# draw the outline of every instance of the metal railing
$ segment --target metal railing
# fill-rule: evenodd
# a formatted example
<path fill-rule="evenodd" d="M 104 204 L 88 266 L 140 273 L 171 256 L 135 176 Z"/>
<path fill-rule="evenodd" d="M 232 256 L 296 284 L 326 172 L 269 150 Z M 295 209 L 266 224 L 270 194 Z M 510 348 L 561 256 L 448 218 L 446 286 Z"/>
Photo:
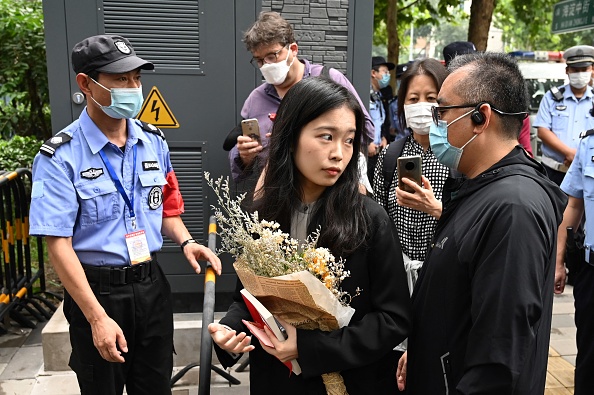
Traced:
<path fill-rule="evenodd" d="M 56 305 L 46 297 L 61 301 L 62 297 L 46 290 L 43 247 L 43 240 L 40 236 L 35 238 L 37 250 L 37 271 L 33 272 L 31 253 L 31 238 L 29 234 L 29 206 L 31 202 L 31 196 L 30 192 L 32 184 L 31 172 L 27 169 L 21 168 L 11 172 L 4 172 L 0 174 L 0 234 L 2 251 L 0 269 L 0 323 L 5 324 L 12 320 L 23 327 L 36 328 L 36 323 L 48 320 L 56 309 Z M 39 285 L 34 291 L 34 286 L 38 281 Z"/>

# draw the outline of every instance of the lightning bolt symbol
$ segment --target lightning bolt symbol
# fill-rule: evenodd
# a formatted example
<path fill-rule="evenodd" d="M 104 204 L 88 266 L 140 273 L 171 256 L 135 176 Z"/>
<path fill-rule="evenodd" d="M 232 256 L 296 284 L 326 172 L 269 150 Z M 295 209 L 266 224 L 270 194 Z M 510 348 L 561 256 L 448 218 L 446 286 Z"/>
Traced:
<path fill-rule="evenodd" d="M 158 100 L 153 100 L 152 106 L 150 111 L 155 113 L 155 121 L 158 121 L 159 119 L 159 115 L 160 107 L 156 107 L 157 101 Z"/>

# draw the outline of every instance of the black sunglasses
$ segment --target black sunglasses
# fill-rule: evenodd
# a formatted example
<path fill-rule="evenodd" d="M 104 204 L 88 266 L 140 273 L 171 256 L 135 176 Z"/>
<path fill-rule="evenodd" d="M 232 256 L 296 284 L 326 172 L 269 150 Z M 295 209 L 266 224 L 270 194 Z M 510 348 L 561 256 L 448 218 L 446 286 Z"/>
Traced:
<path fill-rule="evenodd" d="M 477 104 L 450 105 L 452 106 L 432 106 L 432 115 L 433 121 L 436 126 L 441 118 L 439 114 L 448 109 L 463 108 L 470 108 L 474 107 L 475 111 L 479 111 L 480 107 L 485 104 L 488 104 L 493 111 L 498 114 L 502 116 L 521 116 L 522 120 L 529 116 L 528 112 L 505 112 L 498 109 L 488 102 L 481 102 Z"/>
<path fill-rule="evenodd" d="M 438 121 L 442 118 L 440 118 L 440 113 L 444 111 L 449 109 L 464 108 L 480 107 L 480 104 L 465 104 L 461 105 L 439 106 L 433 106 L 431 110 L 432 110 L 432 114 L 433 122 L 437 125 L 438 125 Z"/>

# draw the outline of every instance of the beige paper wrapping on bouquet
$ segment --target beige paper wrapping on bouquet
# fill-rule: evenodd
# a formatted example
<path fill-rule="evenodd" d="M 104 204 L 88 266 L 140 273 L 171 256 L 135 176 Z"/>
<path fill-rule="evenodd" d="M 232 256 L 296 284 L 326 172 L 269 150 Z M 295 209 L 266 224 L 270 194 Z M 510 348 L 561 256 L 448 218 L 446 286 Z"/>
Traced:
<path fill-rule="evenodd" d="M 255 275 L 242 261 L 238 261 L 233 265 L 244 287 L 262 303 L 272 314 L 277 316 L 294 326 L 301 329 L 320 329 L 324 331 L 331 331 L 348 325 L 355 311 L 353 308 L 341 304 L 330 290 L 328 290 L 322 282 L 312 274 L 306 271 L 271 278 Z M 348 395 L 343 379 L 339 372 L 334 372 L 321 375 L 328 395 Z"/>
<path fill-rule="evenodd" d="M 271 278 L 255 275 L 249 268 L 243 267 L 243 263 L 235 262 L 234 267 L 244 287 L 253 295 L 273 314 L 278 316 L 296 327 L 304 329 L 314 329 L 318 328 L 324 331 L 331 331 L 348 325 L 355 311 L 352 307 L 342 305 L 334 295 L 318 278 L 306 271 Z"/>

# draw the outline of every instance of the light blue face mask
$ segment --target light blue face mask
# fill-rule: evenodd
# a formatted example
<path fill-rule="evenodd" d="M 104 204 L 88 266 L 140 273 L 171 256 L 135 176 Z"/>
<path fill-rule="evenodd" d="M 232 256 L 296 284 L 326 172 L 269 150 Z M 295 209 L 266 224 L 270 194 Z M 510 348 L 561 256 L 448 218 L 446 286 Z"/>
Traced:
<path fill-rule="evenodd" d="M 390 75 L 388 72 L 386 75 L 385 73 L 379 81 L 378 79 L 379 88 L 382 89 L 388 86 L 390 81 Z"/>
<path fill-rule="evenodd" d="M 107 115 L 116 119 L 126 119 L 135 117 L 140 110 L 144 101 L 142 91 L 142 87 L 136 88 L 115 88 L 109 89 L 99 83 L 91 78 L 96 84 L 110 92 L 111 98 L 111 104 L 108 106 L 103 106 L 100 104 L 92 97 L 91 98 L 103 111 Z"/>
<path fill-rule="evenodd" d="M 474 109 L 457 118 L 448 124 L 444 120 L 439 120 L 437 125 L 433 122 L 431 123 L 429 132 L 430 144 L 433 153 L 441 164 L 455 170 L 457 170 L 464 148 L 478 136 L 478 134 L 476 134 L 465 144 L 460 148 L 455 147 L 450 144 L 448 140 L 448 126 L 452 124 L 475 111 Z"/>

